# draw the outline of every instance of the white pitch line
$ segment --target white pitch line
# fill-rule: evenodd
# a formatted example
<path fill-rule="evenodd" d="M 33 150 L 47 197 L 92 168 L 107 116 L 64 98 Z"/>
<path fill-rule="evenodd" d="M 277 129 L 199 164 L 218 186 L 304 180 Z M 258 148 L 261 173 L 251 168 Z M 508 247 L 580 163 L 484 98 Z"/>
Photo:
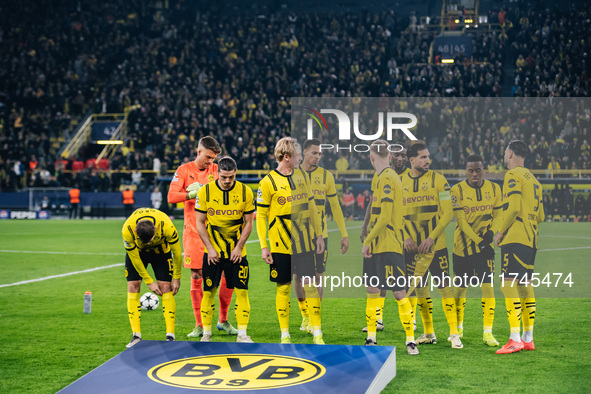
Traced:
<path fill-rule="evenodd" d="M 98 267 L 86 270 L 72 272 L 40 278 L 23 281 L 9 284 L 0 284 L 0 288 L 32 283 L 57 278 L 95 271 L 114 267 L 123 266 L 123 263 L 106 266 Z M 0 250 L 0 252 L 9 253 L 22 253 L 45 254 L 59 254 L 82 255 L 115 255 L 119 256 L 123 253 L 108 253 L 100 252 L 96 253 L 88 252 L 68 252 L 46 251 L 33 251 L 11 250 Z M 258 238 L 257 240 L 246 241 L 248 243 L 252 243 L 259 242 Z M 360 225 L 355 227 L 351 227 L 350 229 L 357 229 L 362 227 Z M 328 232 L 338 231 L 338 229 L 330 229 Z"/>
<path fill-rule="evenodd" d="M 101 255 L 116 256 L 120 256 L 124 254 L 124 252 L 118 253 L 96 252 L 72 252 L 50 251 L 38 251 L 16 250 L 0 250 L 0 253 L 22 253 L 37 254 L 41 254 L 72 255 Z"/>
<path fill-rule="evenodd" d="M 587 246 L 583 247 L 579 247 L 565 248 L 547 249 L 543 249 L 537 251 L 539 252 L 543 252 L 556 251 L 563 251 L 574 250 L 587 249 L 591 249 L 591 246 Z"/>
<path fill-rule="evenodd" d="M 29 280 L 8 284 L 0 284 L 0 288 L 13 286 L 38 282 L 50 279 L 65 277 L 78 274 L 91 272 L 109 268 L 124 266 L 123 262 L 118 264 L 114 264 L 106 266 L 98 267 L 85 270 L 77 271 L 45 277 Z"/>
<path fill-rule="evenodd" d="M 591 237 L 586 237 L 570 236 L 552 235 L 540 235 L 540 237 L 557 238 L 574 239 L 578 239 L 591 240 Z"/>

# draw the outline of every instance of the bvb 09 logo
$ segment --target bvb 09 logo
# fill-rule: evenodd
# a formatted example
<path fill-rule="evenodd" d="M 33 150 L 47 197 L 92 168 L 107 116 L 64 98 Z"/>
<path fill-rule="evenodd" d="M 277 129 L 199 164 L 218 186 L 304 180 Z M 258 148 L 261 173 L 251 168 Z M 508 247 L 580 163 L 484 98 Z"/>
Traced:
<path fill-rule="evenodd" d="M 322 365 L 308 360 L 285 356 L 262 354 L 222 354 L 180 359 L 157 365 L 148 371 L 148 377 L 156 382 L 175 387 L 195 389 L 224 391 L 272 389 L 302 384 L 319 378 L 325 374 L 326 370 Z"/>

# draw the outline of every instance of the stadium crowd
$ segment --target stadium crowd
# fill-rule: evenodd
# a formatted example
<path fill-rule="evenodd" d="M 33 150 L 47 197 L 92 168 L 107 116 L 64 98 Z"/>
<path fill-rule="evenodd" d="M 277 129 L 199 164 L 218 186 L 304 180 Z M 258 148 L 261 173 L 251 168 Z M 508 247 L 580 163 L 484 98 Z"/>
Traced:
<path fill-rule="evenodd" d="M 589 92 L 589 5 L 570 10 L 514 9 L 506 16 L 514 21 L 502 32 L 473 33 L 475 62 L 464 61 L 451 65 L 427 65 L 432 33 L 407 34 L 408 18 L 387 10 L 382 12 L 296 14 L 283 11 L 231 13 L 220 7 L 202 11 L 196 3 L 180 1 L 122 1 L 64 3 L 54 0 L 1 4 L 0 47 L 4 55 L 0 60 L 0 190 L 16 190 L 29 186 L 72 186 L 77 182 L 82 190 L 117 191 L 122 183 L 136 183 L 140 190 L 152 187 L 136 177 L 139 169 L 164 173 L 191 159 L 200 136 L 211 135 L 221 142 L 223 151 L 236 159 L 240 169 L 269 169 L 273 164 L 271 148 L 277 140 L 291 131 L 291 97 L 369 97 L 428 98 L 432 101 L 420 124 L 434 156 L 433 168 L 461 168 L 470 153 L 483 155 L 491 171 L 501 171 L 502 148 L 514 137 L 528 142 L 532 153 L 532 169 L 590 169 L 589 119 L 576 117 L 566 109 L 561 120 L 532 116 L 526 105 L 516 109 L 494 100 L 495 111 L 474 112 L 468 103 L 440 101 L 440 112 L 433 111 L 441 97 L 499 97 L 505 80 L 504 64 L 516 59 L 514 96 L 535 97 L 587 96 Z M 117 113 L 129 111 L 129 142 L 105 167 L 92 165 L 97 152 L 88 147 L 69 160 L 59 160 L 55 141 L 67 140 L 88 113 Z M 369 161 L 353 159 L 345 154 L 326 154 L 323 165 L 330 168 L 353 169 L 369 169 Z M 537 106 L 554 105 L 548 100 L 535 102 Z M 6 23 L 15 12 L 23 17 Z"/>

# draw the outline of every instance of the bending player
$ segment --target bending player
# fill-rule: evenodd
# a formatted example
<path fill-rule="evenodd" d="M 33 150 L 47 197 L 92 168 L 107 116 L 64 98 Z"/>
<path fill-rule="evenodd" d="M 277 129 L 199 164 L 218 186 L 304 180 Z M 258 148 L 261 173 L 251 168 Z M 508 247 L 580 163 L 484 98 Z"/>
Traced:
<path fill-rule="evenodd" d="M 211 333 L 213 315 L 215 308 L 215 297 L 223 272 L 226 278 L 226 283 L 229 289 L 235 289 L 236 295 L 235 315 L 238 326 L 238 333 L 237 342 L 249 343 L 253 342 L 246 333 L 250 311 L 250 305 L 248 295 L 249 267 L 246 255 L 245 243 L 252 232 L 254 212 L 254 196 L 251 189 L 240 182 L 235 180 L 237 167 L 235 161 L 229 157 L 224 157 L 218 162 L 219 179 L 200 188 L 195 203 L 197 214 L 196 220 L 197 230 L 205 246 L 205 252 L 203 260 L 204 294 L 201 311 L 204 332 L 201 342 L 211 342 Z"/>
<path fill-rule="evenodd" d="M 179 291 L 182 266 L 182 255 L 177 231 L 169 216 L 158 210 L 147 208 L 138 208 L 125 222 L 122 229 L 123 242 L 126 250 L 125 271 L 127 282 L 127 303 L 128 315 L 133 334 L 132 339 L 126 347 L 130 347 L 141 341 L 141 326 L 140 321 L 141 315 L 140 294 L 141 281 L 143 280 L 152 292 L 162 297 L 162 303 L 166 329 L 166 341 L 175 341 L 175 323 L 176 305 L 174 297 Z M 148 263 L 152 266 L 157 282 L 153 280 L 146 269 Z"/>

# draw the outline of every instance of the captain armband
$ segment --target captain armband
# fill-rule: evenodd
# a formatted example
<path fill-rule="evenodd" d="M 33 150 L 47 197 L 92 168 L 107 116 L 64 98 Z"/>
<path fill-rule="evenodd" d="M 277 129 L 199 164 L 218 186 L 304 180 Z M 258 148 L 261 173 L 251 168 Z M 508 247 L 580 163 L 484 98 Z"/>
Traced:
<path fill-rule="evenodd" d="M 442 191 L 444 192 L 439 192 L 439 200 L 442 201 L 449 200 L 451 199 L 450 192 L 451 191 Z"/>

